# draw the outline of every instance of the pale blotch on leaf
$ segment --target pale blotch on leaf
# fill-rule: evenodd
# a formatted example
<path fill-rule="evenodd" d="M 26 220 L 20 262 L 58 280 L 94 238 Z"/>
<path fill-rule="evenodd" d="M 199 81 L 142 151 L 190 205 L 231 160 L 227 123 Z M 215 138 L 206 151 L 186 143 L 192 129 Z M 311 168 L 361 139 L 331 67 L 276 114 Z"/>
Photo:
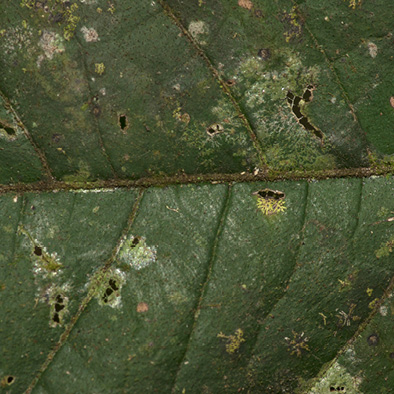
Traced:
<path fill-rule="evenodd" d="M 189 25 L 188 30 L 190 34 L 198 43 L 202 45 L 206 45 L 206 42 L 201 38 L 209 33 L 209 31 L 208 27 L 205 22 L 201 21 L 191 21 Z"/>
<path fill-rule="evenodd" d="M 148 311 L 149 309 L 149 308 L 148 304 L 144 302 L 140 302 L 140 304 L 139 302 L 136 309 L 138 313 L 143 313 Z"/>
<path fill-rule="evenodd" d="M 49 323 L 50 327 L 54 328 L 58 326 L 64 326 L 64 318 L 67 313 L 68 315 L 68 309 L 69 299 L 66 294 L 70 292 L 70 284 L 66 283 L 60 286 L 58 285 L 51 285 L 44 293 L 40 298 L 40 301 L 48 303 L 50 307 L 50 318 Z"/>
<path fill-rule="evenodd" d="M 341 391 L 340 392 L 350 394 L 362 394 L 362 392 L 358 389 L 362 381 L 361 377 L 357 376 L 353 376 L 348 373 L 345 367 L 341 365 L 336 361 L 327 371 L 323 376 L 313 387 L 307 394 L 317 394 L 334 392 L 338 392 L 337 389 L 338 387 Z"/>
<path fill-rule="evenodd" d="M 113 308 L 121 308 L 121 297 L 120 292 L 122 287 L 126 281 L 126 277 L 125 273 L 118 269 L 111 268 L 106 271 L 100 270 L 95 273 L 92 277 L 88 284 L 88 288 L 94 298 L 95 297 L 98 301 L 99 305 L 103 306 L 107 305 Z"/>
<path fill-rule="evenodd" d="M 47 59 L 53 59 L 54 55 L 62 53 L 65 51 L 64 43 L 63 45 L 64 40 L 59 34 L 52 31 L 44 31 L 40 39 L 39 44 L 45 55 Z"/>
<path fill-rule="evenodd" d="M 124 263 L 129 264 L 133 269 L 139 270 L 147 266 L 156 261 L 156 254 L 157 254 L 155 246 L 147 246 L 145 237 L 129 236 L 124 242 L 121 247 L 119 253 L 119 260 Z"/>
<path fill-rule="evenodd" d="M 82 34 L 83 33 L 85 41 L 88 42 L 96 42 L 100 40 L 97 31 L 93 28 L 88 28 L 85 26 L 84 25 L 81 29 Z"/>

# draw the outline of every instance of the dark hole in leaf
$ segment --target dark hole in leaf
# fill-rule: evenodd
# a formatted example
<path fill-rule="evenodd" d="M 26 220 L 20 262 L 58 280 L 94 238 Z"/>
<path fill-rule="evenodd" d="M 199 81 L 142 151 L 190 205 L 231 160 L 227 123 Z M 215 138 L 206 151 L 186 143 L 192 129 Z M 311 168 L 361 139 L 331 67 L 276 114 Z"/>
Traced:
<path fill-rule="evenodd" d="M 56 313 L 57 312 L 59 312 L 64 309 L 64 305 L 56 303 L 55 306 Z"/>
<path fill-rule="evenodd" d="M 41 256 L 42 254 L 42 248 L 36 245 L 34 249 L 34 254 L 38 256 Z"/>
<path fill-rule="evenodd" d="M 56 312 L 53 317 L 53 321 L 57 323 L 61 323 L 60 322 L 59 314 Z"/>
<path fill-rule="evenodd" d="M 207 133 L 212 136 L 223 131 L 224 129 L 222 125 L 217 123 L 210 126 L 206 129 Z"/>
<path fill-rule="evenodd" d="M 114 291 L 115 291 L 119 289 L 116 284 L 116 281 L 112 279 L 109 280 L 109 285 L 111 286 Z"/>
<path fill-rule="evenodd" d="M 127 116 L 125 115 L 120 115 L 119 118 L 119 124 L 122 130 L 125 130 L 128 126 Z"/>
<path fill-rule="evenodd" d="M 330 392 L 334 392 L 335 390 L 335 388 L 334 387 L 330 387 Z"/>
<path fill-rule="evenodd" d="M 295 105 L 295 103 L 292 108 L 293 112 L 299 121 L 302 118 L 303 116 L 300 110 L 300 107 Z"/>
<path fill-rule="evenodd" d="M 0 127 L 1 127 L 5 130 L 8 135 L 15 135 L 16 133 L 15 134 L 15 129 L 10 127 L 8 127 L 4 125 L 1 125 L 0 123 Z"/>
<path fill-rule="evenodd" d="M 113 293 L 113 290 L 111 288 L 107 288 L 106 291 L 106 295 L 109 296 Z"/>
<path fill-rule="evenodd" d="M 139 243 L 140 239 L 139 237 L 135 237 L 132 242 L 131 247 L 132 248 L 136 247 Z"/>
<path fill-rule="evenodd" d="M 105 293 L 102 299 L 104 303 L 107 303 L 108 302 L 108 298 L 106 294 Z"/>
<path fill-rule="evenodd" d="M 62 302 L 63 304 L 63 299 L 61 295 L 59 294 L 58 296 L 57 294 L 56 301 L 61 304 Z"/>
<path fill-rule="evenodd" d="M 308 131 L 312 131 L 315 136 L 320 139 L 323 139 L 323 133 L 311 124 L 306 116 L 302 114 L 300 105 L 301 101 L 301 97 L 295 95 L 288 90 L 286 97 L 288 102 L 291 107 L 292 111 L 296 117 L 299 123 Z M 312 99 L 312 93 L 313 85 L 308 85 L 303 95 L 302 99 L 306 102 L 310 102 Z"/>
<path fill-rule="evenodd" d="M 15 378 L 14 377 L 10 375 L 10 377 L 9 375 L 6 379 L 7 384 L 10 385 L 14 382 Z"/>
<path fill-rule="evenodd" d="M 308 89 L 306 90 L 305 91 L 303 95 L 303 98 L 305 102 L 309 102 L 312 96 L 312 91 Z"/>
<path fill-rule="evenodd" d="M 289 91 L 288 90 L 287 97 L 286 95 L 289 104 L 292 105 L 293 105 L 294 95 L 294 94 Z"/>
<path fill-rule="evenodd" d="M 226 83 L 228 86 L 232 86 L 235 85 L 235 80 L 231 79 L 230 79 L 226 81 Z"/>
<path fill-rule="evenodd" d="M 286 195 L 282 192 L 274 190 L 269 189 L 265 189 L 257 192 L 258 195 L 263 198 L 268 199 L 277 199 L 275 200 L 283 199 L 285 196 Z"/>

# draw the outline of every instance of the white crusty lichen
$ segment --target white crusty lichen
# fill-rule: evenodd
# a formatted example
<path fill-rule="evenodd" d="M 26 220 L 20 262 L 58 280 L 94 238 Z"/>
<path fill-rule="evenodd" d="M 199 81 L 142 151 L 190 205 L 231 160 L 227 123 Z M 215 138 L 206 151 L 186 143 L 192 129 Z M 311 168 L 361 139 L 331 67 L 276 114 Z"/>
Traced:
<path fill-rule="evenodd" d="M 119 269 L 114 268 L 110 268 L 106 270 L 100 270 L 94 273 L 91 278 L 87 285 L 89 293 L 98 300 L 99 305 L 103 306 L 107 305 L 113 308 L 121 308 L 121 296 L 120 292 L 122 287 L 126 282 L 126 274 Z"/>
<path fill-rule="evenodd" d="M 97 31 L 93 28 L 88 28 L 85 26 L 84 25 L 81 29 L 81 31 L 83 34 L 84 38 L 86 42 L 96 42 L 100 40 Z"/>
<path fill-rule="evenodd" d="M 119 260 L 124 263 L 129 264 L 133 269 L 139 270 L 147 266 L 156 261 L 156 254 L 157 254 L 155 246 L 147 246 L 145 237 L 140 237 L 131 235 L 125 239 L 119 251 Z"/>
<path fill-rule="evenodd" d="M 324 375 L 313 387 L 307 394 L 314 394 L 329 393 L 334 387 L 336 391 L 340 387 L 340 392 L 345 392 L 348 394 L 362 394 L 359 388 L 362 381 L 361 377 L 357 376 L 353 376 L 341 365 L 336 361 L 327 371 Z"/>

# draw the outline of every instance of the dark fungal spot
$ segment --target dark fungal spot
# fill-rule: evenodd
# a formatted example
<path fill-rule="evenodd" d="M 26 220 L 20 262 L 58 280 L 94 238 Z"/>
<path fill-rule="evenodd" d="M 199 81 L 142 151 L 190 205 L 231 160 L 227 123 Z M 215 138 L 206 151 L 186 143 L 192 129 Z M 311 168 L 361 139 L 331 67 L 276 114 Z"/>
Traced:
<path fill-rule="evenodd" d="M 56 301 L 61 304 L 63 303 L 63 299 L 61 295 L 59 294 L 58 296 L 57 294 Z"/>
<path fill-rule="evenodd" d="M 53 321 L 56 323 L 59 323 L 60 325 L 60 321 L 59 314 L 56 312 L 53 317 Z"/>
<path fill-rule="evenodd" d="M 114 291 L 110 288 L 107 288 L 105 293 L 106 293 L 107 296 L 110 296 L 113 292 Z"/>
<path fill-rule="evenodd" d="M 373 346 L 377 346 L 379 342 L 379 336 L 375 333 L 372 334 L 368 336 L 367 341 L 368 345 Z"/>
<path fill-rule="evenodd" d="M 59 312 L 65 308 L 65 306 L 61 304 L 56 303 L 55 306 L 55 311 L 58 312 Z"/>
<path fill-rule="evenodd" d="M 266 60 L 265 61 L 270 59 L 271 55 L 270 49 L 266 48 L 263 48 L 258 51 L 258 55 L 262 60 Z"/>
<path fill-rule="evenodd" d="M 94 104 L 92 111 L 93 115 L 97 118 L 101 115 L 101 109 L 99 105 L 97 103 L 95 106 Z"/>
<path fill-rule="evenodd" d="M 36 245 L 35 244 L 34 250 L 34 254 L 38 256 L 41 256 L 42 254 L 42 248 Z"/>

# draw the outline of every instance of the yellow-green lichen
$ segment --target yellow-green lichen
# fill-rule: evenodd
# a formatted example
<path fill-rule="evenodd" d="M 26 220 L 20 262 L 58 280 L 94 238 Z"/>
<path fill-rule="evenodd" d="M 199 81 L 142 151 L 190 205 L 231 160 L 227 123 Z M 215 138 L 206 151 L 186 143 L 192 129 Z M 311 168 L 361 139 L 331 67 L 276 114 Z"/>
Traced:
<path fill-rule="evenodd" d="M 285 204 L 285 193 L 278 191 L 269 189 L 265 189 L 254 193 L 258 196 L 257 201 L 257 206 L 260 211 L 265 215 L 271 215 L 279 213 L 284 212 L 287 208 Z"/>
<path fill-rule="evenodd" d="M 383 257 L 388 257 L 393 250 L 394 244 L 394 237 L 392 237 L 389 241 L 382 243 L 379 249 L 375 251 L 375 254 L 378 259 L 379 259 Z"/>
<path fill-rule="evenodd" d="M 105 67 L 104 63 L 96 63 L 95 66 L 95 71 L 98 75 L 102 75 L 104 72 L 105 71 Z"/>
<path fill-rule="evenodd" d="M 305 336 L 303 331 L 301 334 L 300 334 L 294 331 L 292 331 L 293 335 L 293 338 L 285 337 L 285 341 L 287 342 L 287 349 L 291 356 L 292 355 L 296 355 L 297 357 L 301 357 L 303 353 L 311 351 L 310 350 L 309 346 L 307 343 L 309 340 L 309 338 Z"/>
<path fill-rule="evenodd" d="M 63 27 L 63 36 L 67 41 L 72 38 L 80 18 L 77 14 L 79 6 L 75 2 L 58 0 L 50 0 L 43 2 L 32 0 L 22 0 L 20 4 L 23 7 L 28 7 L 38 18 L 39 23 L 43 17 L 45 19 L 50 23 L 56 22 L 58 24 Z"/>
<path fill-rule="evenodd" d="M 240 328 L 238 328 L 233 335 L 229 335 L 229 336 L 226 335 L 221 332 L 217 335 L 218 338 L 222 338 L 227 340 L 226 346 L 226 350 L 228 354 L 233 354 L 237 351 L 238 351 L 242 343 L 245 342 L 243 330 Z"/>
<path fill-rule="evenodd" d="M 362 0 L 343 0 L 349 3 L 349 7 L 353 9 L 356 9 L 356 7 L 361 7 L 362 3 Z"/>

